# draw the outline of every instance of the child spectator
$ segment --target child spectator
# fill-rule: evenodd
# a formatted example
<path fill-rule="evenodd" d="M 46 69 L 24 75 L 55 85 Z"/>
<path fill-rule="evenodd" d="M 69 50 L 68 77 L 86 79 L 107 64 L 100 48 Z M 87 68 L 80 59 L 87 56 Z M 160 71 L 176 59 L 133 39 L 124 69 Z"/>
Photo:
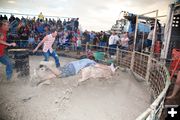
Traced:
<path fill-rule="evenodd" d="M 59 42 L 58 47 L 61 49 L 59 50 L 63 50 L 64 49 L 63 44 L 64 44 L 63 37 L 64 36 L 60 36 L 59 38 Z"/>
<path fill-rule="evenodd" d="M 81 37 L 79 35 L 76 42 L 77 46 L 77 54 L 80 55 L 81 49 Z"/>
<path fill-rule="evenodd" d="M 35 35 L 34 39 L 35 41 L 33 47 L 34 49 L 35 47 L 36 46 L 40 43 L 40 39 L 39 39 L 38 35 Z"/>
<path fill-rule="evenodd" d="M 73 36 L 72 39 L 72 47 L 75 52 L 76 48 L 77 44 L 76 45 L 77 41 L 77 37 Z"/>

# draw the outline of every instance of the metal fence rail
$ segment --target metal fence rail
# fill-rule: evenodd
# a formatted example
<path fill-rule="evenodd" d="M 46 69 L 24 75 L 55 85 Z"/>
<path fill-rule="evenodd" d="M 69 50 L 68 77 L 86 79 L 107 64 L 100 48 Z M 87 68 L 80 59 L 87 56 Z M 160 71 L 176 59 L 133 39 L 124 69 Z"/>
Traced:
<path fill-rule="evenodd" d="M 121 50 L 117 49 L 117 56 L 115 57 L 117 57 L 116 61 L 119 66 L 121 67 L 125 67 L 130 69 L 131 65 L 132 53 L 132 51 Z"/>
<path fill-rule="evenodd" d="M 133 67 L 133 71 L 140 76 L 145 79 L 146 78 L 146 74 L 148 65 L 149 56 L 145 54 L 139 52 L 135 52 L 134 61 Z"/>
<path fill-rule="evenodd" d="M 165 87 L 166 77 L 167 79 L 166 72 L 164 69 L 164 65 L 163 64 L 159 64 L 159 62 L 153 59 L 152 59 L 151 63 L 152 61 L 151 67 L 149 73 L 150 71 L 148 82 L 150 83 L 150 87 L 153 89 L 154 95 L 153 93 L 154 97 L 154 98 L 158 98 L 157 97 L 160 93 Z"/>
<path fill-rule="evenodd" d="M 148 107 L 146 111 L 139 116 L 138 117 L 136 120 L 154 120 L 159 119 L 162 111 L 164 107 L 164 101 L 166 94 L 167 91 L 170 85 L 170 76 L 168 71 L 166 67 L 162 64 L 156 61 L 156 65 L 159 65 L 155 67 L 153 67 L 154 70 L 158 70 L 155 72 L 158 72 L 159 76 L 160 77 L 158 77 L 151 76 L 151 73 L 150 74 L 151 77 L 149 77 L 150 87 L 153 92 L 153 95 L 155 99 L 153 103 Z M 152 74 L 154 74 L 153 72 Z M 154 87 L 153 85 L 154 83 Z"/>

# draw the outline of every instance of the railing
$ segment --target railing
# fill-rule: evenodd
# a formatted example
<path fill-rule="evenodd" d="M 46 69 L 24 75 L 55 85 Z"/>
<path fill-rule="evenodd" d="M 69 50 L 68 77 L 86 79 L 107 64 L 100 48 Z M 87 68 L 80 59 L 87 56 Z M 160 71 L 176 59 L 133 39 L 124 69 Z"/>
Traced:
<path fill-rule="evenodd" d="M 144 79 L 146 79 L 146 76 L 148 65 L 149 56 L 146 54 L 138 52 L 133 53 L 135 54 L 134 57 L 133 71 L 137 74 Z"/>
<path fill-rule="evenodd" d="M 154 101 L 146 111 L 139 116 L 136 120 L 146 120 L 146 119 L 150 120 L 159 119 L 164 106 L 164 99 L 166 95 L 166 93 L 170 85 L 170 76 L 168 71 L 165 65 L 154 59 L 151 59 L 151 66 L 148 72 L 149 72 L 149 78 L 147 82 L 148 82 L 150 89 L 151 90 L 153 99 L 155 99 Z"/>
<path fill-rule="evenodd" d="M 130 69 L 131 65 L 132 53 L 132 51 L 121 50 L 117 49 L 117 55 L 116 53 L 117 57 L 117 61 L 116 61 L 119 66 L 121 67 L 125 67 Z"/>

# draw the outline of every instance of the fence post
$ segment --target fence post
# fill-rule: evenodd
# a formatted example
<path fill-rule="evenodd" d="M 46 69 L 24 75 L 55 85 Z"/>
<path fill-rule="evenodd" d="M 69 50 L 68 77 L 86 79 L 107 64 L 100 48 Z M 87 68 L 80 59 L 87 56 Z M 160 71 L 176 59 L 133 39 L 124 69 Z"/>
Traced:
<path fill-rule="evenodd" d="M 145 79 L 148 83 L 150 73 L 151 61 L 151 56 L 148 56 L 148 60 L 146 73 Z"/>
<path fill-rule="evenodd" d="M 107 54 L 109 59 L 110 57 L 109 51 L 109 47 L 108 45 L 107 50 L 108 53 Z"/>
<path fill-rule="evenodd" d="M 158 10 L 156 10 L 156 16 L 155 21 L 154 25 L 155 23 L 153 33 L 152 43 L 150 51 L 150 56 L 153 57 L 154 52 L 154 48 L 155 42 L 157 38 L 156 39 L 156 35 L 157 31 L 156 33 L 157 29 L 157 23 L 158 19 L 157 21 L 158 14 Z"/>
<path fill-rule="evenodd" d="M 131 66 L 130 68 L 133 72 L 134 61 L 135 55 L 136 41 L 138 29 L 138 20 L 139 16 L 136 16 L 136 20 L 135 33 L 134 38 L 133 49 L 131 61 Z"/>
<path fill-rule="evenodd" d="M 119 64 L 119 49 L 117 45 L 116 50 L 116 63 Z"/>
<path fill-rule="evenodd" d="M 156 10 L 156 16 L 155 21 L 155 25 L 153 33 L 153 37 L 152 41 L 151 50 L 150 54 L 148 58 L 148 62 L 146 74 L 146 81 L 150 80 L 149 79 L 150 72 L 151 62 L 153 61 L 151 61 L 153 57 L 154 45 L 156 37 L 155 36 L 157 28 L 157 20 L 158 14 L 158 10 Z"/>

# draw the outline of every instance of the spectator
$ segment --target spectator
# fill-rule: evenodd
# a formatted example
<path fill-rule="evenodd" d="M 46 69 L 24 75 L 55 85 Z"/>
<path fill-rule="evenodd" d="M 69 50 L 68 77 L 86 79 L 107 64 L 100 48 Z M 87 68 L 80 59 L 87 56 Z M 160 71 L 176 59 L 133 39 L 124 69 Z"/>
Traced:
<path fill-rule="evenodd" d="M 93 41 L 95 37 L 95 35 L 93 31 L 92 31 L 89 33 L 90 37 L 90 44 L 93 44 Z"/>
<path fill-rule="evenodd" d="M 50 34 L 50 29 L 48 25 L 46 25 L 48 24 L 44 25 L 44 35 L 43 33 L 44 36 Z"/>
<path fill-rule="evenodd" d="M 40 43 L 40 39 L 38 35 L 36 35 L 35 34 L 34 39 L 35 40 L 33 48 L 35 48 L 35 46 L 36 46 Z"/>
<path fill-rule="evenodd" d="M 82 36 L 82 34 L 80 30 L 78 28 L 76 31 L 78 35 Z"/>
<path fill-rule="evenodd" d="M 115 31 L 113 31 L 111 36 L 109 38 L 109 43 L 108 41 L 109 47 L 109 53 L 110 55 L 114 55 L 116 51 L 117 43 L 119 42 L 119 38 L 116 34 Z"/>
<path fill-rule="evenodd" d="M 37 29 L 38 33 L 42 33 L 45 32 L 44 29 L 43 24 L 39 23 L 37 26 Z"/>
<path fill-rule="evenodd" d="M 71 26 L 71 22 L 69 17 L 68 20 L 66 23 L 66 29 L 70 31 L 71 30 L 72 30 Z"/>
<path fill-rule="evenodd" d="M 86 45 L 87 42 L 90 43 L 90 35 L 88 31 L 86 29 L 85 32 L 83 34 L 85 40 L 84 41 Z"/>
<path fill-rule="evenodd" d="M 92 48 L 97 49 L 96 45 L 97 47 L 99 43 L 99 39 L 97 35 L 96 35 L 93 41 L 93 43 L 94 47 Z"/>
<path fill-rule="evenodd" d="M 81 37 L 79 35 L 76 42 L 77 46 L 77 53 L 79 56 L 81 49 Z"/>
<path fill-rule="evenodd" d="M 69 29 L 74 31 L 74 23 L 75 19 L 73 17 L 71 20 L 71 25 L 70 23 L 71 29 Z"/>
<path fill-rule="evenodd" d="M 64 18 L 63 25 L 65 28 L 63 29 L 66 29 L 66 20 Z"/>
<path fill-rule="evenodd" d="M 18 31 L 18 35 L 19 35 L 21 40 L 28 40 L 28 36 L 29 32 L 28 26 L 21 25 Z"/>
<path fill-rule="evenodd" d="M 21 20 L 24 27 L 26 24 L 26 19 L 22 16 Z"/>
<path fill-rule="evenodd" d="M 0 21 L 4 20 L 3 19 L 3 16 L 1 14 L 0 16 Z"/>
<path fill-rule="evenodd" d="M 8 20 L 7 16 L 5 14 L 3 20 Z"/>
<path fill-rule="evenodd" d="M 9 21 L 10 23 L 14 21 L 15 19 L 14 15 L 12 13 L 9 19 Z"/>
<path fill-rule="evenodd" d="M 59 47 L 62 51 L 64 49 L 63 45 L 65 42 L 63 40 L 64 36 L 59 36 L 58 48 Z"/>
<path fill-rule="evenodd" d="M 149 34 L 148 35 L 147 40 L 145 40 L 145 43 L 144 41 L 146 51 L 150 51 L 151 45 L 152 47 L 152 42 L 154 30 L 154 27 L 151 27 L 151 30 Z M 157 37 L 158 36 L 155 36 L 155 40 Z"/>
<path fill-rule="evenodd" d="M 35 23 L 36 17 L 33 17 L 32 22 Z"/>
<path fill-rule="evenodd" d="M 78 29 L 79 25 L 79 20 L 78 22 L 79 18 L 77 18 L 74 22 L 74 30 L 76 31 Z"/>
<path fill-rule="evenodd" d="M 75 51 L 76 50 L 77 42 L 77 37 L 75 36 L 73 36 L 71 40 L 73 50 Z"/>
<path fill-rule="evenodd" d="M 41 23 L 44 19 L 44 16 L 41 11 L 39 15 L 38 16 L 38 17 Z"/>
<path fill-rule="evenodd" d="M 108 39 L 107 34 L 106 36 L 105 32 L 101 32 L 100 41 L 99 46 L 101 47 L 106 46 Z"/>
<path fill-rule="evenodd" d="M 128 32 L 124 33 L 123 37 L 121 39 L 120 43 L 121 47 L 120 48 L 124 50 L 128 50 L 128 41 L 129 43 L 128 33 L 126 33 Z"/>
<path fill-rule="evenodd" d="M 33 48 L 34 44 L 35 44 L 35 40 L 32 34 L 31 33 L 28 39 L 28 44 L 29 48 Z"/>
<path fill-rule="evenodd" d="M 0 62 L 5 65 L 6 65 L 6 74 L 7 80 L 10 80 L 12 76 L 13 71 L 12 64 L 9 58 L 5 53 L 5 48 L 8 46 L 14 46 L 12 47 L 16 46 L 16 43 L 8 43 L 6 42 L 7 38 L 6 39 L 7 32 L 9 29 L 9 22 L 6 20 L 4 20 L 0 22 L 0 34 L 1 32 L 0 37 Z"/>
<path fill-rule="evenodd" d="M 10 23 L 10 33 L 15 34 L 17 34 L 17 28 L 19 24 L 19 19 L 15 19 L 13 20 L 13 16 L 11 19 L 12 20 L 14 21 L 11 22 Z"/>

